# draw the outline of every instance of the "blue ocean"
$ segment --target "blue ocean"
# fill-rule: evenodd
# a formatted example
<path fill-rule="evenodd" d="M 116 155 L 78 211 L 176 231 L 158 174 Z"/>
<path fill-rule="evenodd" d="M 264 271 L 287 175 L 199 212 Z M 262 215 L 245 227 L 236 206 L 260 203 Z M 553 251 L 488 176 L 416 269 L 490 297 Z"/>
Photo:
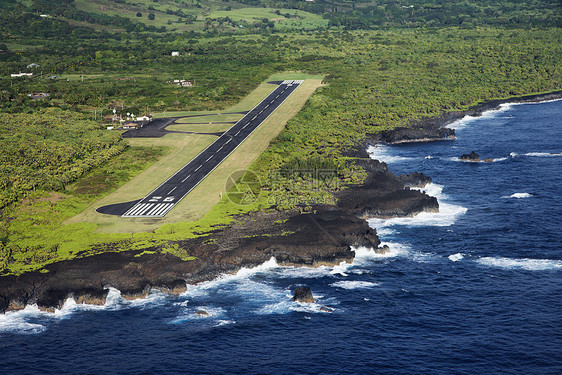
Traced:
<path fill-rule="evenodd" d="M 456 129 L 457 139 L 439 142 L 369 147 L 372 157 L 386 162 L 394 173 L 424 172 L 434 180 L 424 189 L 440 201 L 440 213 L 424 213 L 412 218 L 368 221 L 391 251 L 380 255 L 370 249 L 357 248 L 354 263 L 314 269 L 279 267 L 273 259 L 263 265 L 188 288 L 186 293 L 173 297 L 154 290 L 145 300 L 124 301 L 117 290 L 111 289 L 105 307 L 77 305 L 71 300 L 56 314 L 43 313 L 29 305 L 25 310 L 0 316 L 0 374 L 378 374 L 562 374 L 562 366 L 562 128 L 562 100 L 531 104 L 509 104 L 476 118 L 467 117 L 450 125 Z M 309 285 L 317 301 L 313 304 L 297 304 L 290 300 L 294 286 Z M 459 156 L 474 151 L 493 162 L 460 162 Z"/>

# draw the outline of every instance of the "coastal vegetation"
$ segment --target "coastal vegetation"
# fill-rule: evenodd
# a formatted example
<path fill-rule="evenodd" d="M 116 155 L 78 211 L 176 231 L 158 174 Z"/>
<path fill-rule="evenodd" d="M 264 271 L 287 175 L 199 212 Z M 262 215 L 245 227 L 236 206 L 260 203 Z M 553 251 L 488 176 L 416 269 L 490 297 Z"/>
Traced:
<path fill-rule="evenodd" d="M 362 181 L 366 173 L 345 151 L 360 146 L 372 134 L 466 108 L 489 100 L 559 90 L 562 82 L 562 31 L 556 9 L 548 2 L 536 3 L 468 2 L 467 18 L 459 24 L 459 1 L 424 6 L 413 1 L 414 10 L 381 2 L 385 15 L 379 20 L 372 3 L 294 2 L 191 2 L 161 1 L 103 2 L 58 1 L 48 17 L 41 17 L 43 1 L 2 4 L 0 28 L 0 111 L 0 159 L 0 270 L 5 274 L 33 270 L 54 261 L 103 252 L 157 247 L 188 260 L 190 254 L 178 251 L 169 241 L 200 236 L 236 220 L 236 214 L 259 210 L 312 210 L 313 204 L 334 204 L 333 192 Z M 210 206 L 192 218 L 164 224 L 151 222 L 149 231 L 119 229 L 111 234 L 110 226 L 71 219 L 174 151 L 166 142 L 124 141 L 118 132 L 106 130 L 115 109 L 118 115 L 151 113 L 160 116 L 197 111 L 217 112 L 233 107 L 261 83 L 286 71 L 326 77 L 298 114 L 274 134 L 253 157 L 245 161 L 262 182 L 262 193 L 254 203 L 242 206 L 213 193 Z M 318 25 L 282 28 L 280 20 L 253 25 L 233 15 L 252 5 L 258 18 L 266 11 L 288 20 L 304 22 L 309 13 Z M 129 5 L 131 14 L 96 16 L 103 7 L 110 8 Z M 164 19 L 165 14 L 193 28 L 180 32 L 176 25 L 149 24 Z M 210 16 L 209 27 L 195 28 L 205 8 Z M 174 86 L 173 79 L 190 79 L 194 87 Z M 13 78 L 9 75 L 20 71 L 33 73 L 32 77 Z M 39 92 L 50 94 L 38 100 L 27 95 Z M 327 180 L 312 171 L 329 171 Z M 216 21 L 235 11 L 229 21 Z M 148 10 L 156 16 L 149 21 Z"/>

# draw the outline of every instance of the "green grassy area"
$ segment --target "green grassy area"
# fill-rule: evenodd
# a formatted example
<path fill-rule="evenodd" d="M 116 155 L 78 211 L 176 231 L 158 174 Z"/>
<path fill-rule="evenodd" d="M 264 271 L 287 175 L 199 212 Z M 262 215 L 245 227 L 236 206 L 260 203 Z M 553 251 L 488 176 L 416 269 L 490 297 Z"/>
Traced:
<path fill-rule="evenodd" d="M 315 14 L 300 10 L 293 9 L 249 8 L 233 9 L 228 11 L 224 10 L 219 10 L 209 13 L 208 16 L 213 18 L 228 17 L 237 21 L 244 21 L 250 23 L 261 21 L 264 17 L 275 23 L 275 28 L 283 30 L 294 29 L 314 29 L 328 26 L 329 21 L 320 15 Z"/>
<path fill-rule="evenodd" d="M 75 3 L 77 9 L 91 13 L 97 13 L 112 16 L 119 16 L 128 18 L 132 21 L 137 21 L 142 22 L 148 25 L 159 27 L 164 26 L 168 27 L 168 21 L 173 22 L 177 28 L 178 16 L 165 13 L 167 8 L 175 10 L 180 9 L 172 4 L 164 5 L 150 1 L 150 2 L 135 1 L 134 3 L 118 3 L 105 0 L 76 0 Z M 183 31 L 193 29 L 184 24 L 178 27 Z M 148 13 L 153 13 L 155 16 L 154 20 L 148 19 Z M 149 5 L 156 10 L 148 10 Z M 139 12 L 143 15 L 140 17 L 136 17 Z"/>
<path fill-rule="evenodd" d="M 190 31 L 200 31 L 210 26 L 215 29 L 234 31 L 256 23 L 260 23 L 265 18 L 274 23 L 276 28 L 281 30 L 298 29 L 314 29 L 327 26 L 329 21 L 318 14 L 295 9 L 251 7 L 242 3 L 207 0 L 198 6 L 199 2 L 189 2 L 180 4 L 170 1 L 164 1 L 154 2 L 150 0 L 115 2 L 104 0 L 75 0 L 76 8 L 82 11 L 110 16 L 118 16 L 125 17 L 133 21 L 145 23 L 147 26 L 166 27 L 171 31 L 183 32 Z M 215 21 L 207 22 L 207 20 L 218 20 L 227 18 L 237 23 Z M 150 13 L 154 14 L 154 19 L 147 18 Z M 136 16 L 140 13 L 141 17 Z"/>
<path fill-rule="evenodd" d="M 217 113 L 203 116 L 191 117 L 187 117 L 181 118 L 176 121 L 176 124 L 193 124 L 194 128 L 186 128 L 186 130 L 191 131 L 200 131 L 204 129 L 206 124 L 214 124 L 218 125 L 217 122 L 234 122 L 239 120 L 245 115 L 236 113 L 230 114 L 225 114 Z M 173 125 L 174 130 L 179 125 Z M 195 125 L 203 125 L 199 127 L 199 128 Z"/>

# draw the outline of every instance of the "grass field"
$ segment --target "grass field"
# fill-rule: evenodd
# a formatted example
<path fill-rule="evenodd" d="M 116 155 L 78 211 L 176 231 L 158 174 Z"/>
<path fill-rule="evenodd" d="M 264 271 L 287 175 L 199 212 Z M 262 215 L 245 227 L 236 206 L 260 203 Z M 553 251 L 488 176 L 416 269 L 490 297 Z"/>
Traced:
<path fill-rule="evenodd" d="M 328 25 L 329 21 L 321 16 L 300 10 L 290 9 L 277 9 L 281 15 L 274 13 L 275 9 L 269 8 L 243 8 L 239 9 L 233 9 L 229 11 L 222 10 L 211 12 L 208 16 L 212 18 L 229 17 L 236 21 L 243 21 L 251 23 L 267 18 L 275 23 L 275 27 L 281 29 L 314 29 L 320 27 L 324 27 Z M 285 17 L 285 13 L 291 16 L 289 18 Z"/>
<path fill-rule="evenodd" d="M 199 2 L 202 7 L 195 7 L 195 2 L 189 1 L 184 5 L 171 1 L 163 1 L 155 2 L 151 0 L 128 0 L 121 2 L 115 2 L 107 0 L 75 0 L 76 7 L 83 11 L 111 16 L 119 16 L 128 18 L 134 22 L 141 22 L 149 26 L 160 27 L 164 26 L 170 30 L 174 29 L 179 32 L 203 30 L 207 18 L 215 19 L 228 17 L 234 21 L 250 24 L 261 22 L 263 18 L 273 21 L 277 29 L 314 29 L 327 26 L 329 21 L 321 16 L 300 10 L 290 9 L 278 9 L 280 14 L 273 13 L 276 9 L 270 8 L 257 8 L 234 2 L 207 0 Z M 193 23 L 178 22 L 180 17 L 171 13 L 180 10 L 185 14 L 197 18 Z M 149 12 L 155 15 L 154 20 L 148 19 Z M 100 29 L 105 26 L 88 25 Z M 139 12 L 143 15 L 137 18 Z"/>
<path fill-rule="evenodd" d="M 298 113 L 306 101 L 320 85 L 323 77 L 296 73 L 272 75 L 267 81 L 290 79 L 305 79 L 304 83 L 232 154 L 172 210 L 163 219 L 141 218 L 127 218 L 98 214 L 94 209 L 104 205 L 129 201 L 142 198 L 173 174 L 214 141 L 217 137 L 213 135 L 176 133 L 168 134 L 162 138 L 150 139 L 129 139 L 131 146 L 163 146 L 168 148 L 169 154 L 116 191 L 91 206 L 80 214 L 70 219 L 65 223 L 97 223 L 97 232 L 133 233 L 153 231 L 165 224 L 198 220 L 210 211 L 213 206 L 219 202 L 225 191 L 225 184 L 230 174 L 238 170 L 245 169 L 265 150 L 271 140 L 278 135 L 288 120 Z M 231 124 L 193 124 L 188 122 L 204 122 L 200 119 L 222 118 L 228 121 L 239 119 L 242 115 L 221 115 L 200 117 L 184 118 L 185 123 L 172 126 L 168 129 L 199 133 L 221 132 L 231 128 Z M 264 82 L 238 104 L 222 112 L 249 111 L 276 87 Z M 185 116 L 210 113 L 184 112 L 159 113 L 158 117 Z"/>
<path fill-rule="evenodd" d="M 198 31 L 202 29 L 203 22 L 197 22 L 190 24 L 176 22 L 180 18 L 176 15 L 166 13 L 168 9 L 175 11 L 181 8 L 171 2 L 164 4 L 157 2 L 141 0 L 119 3 L 106 0 L 76 0 L 75 2 L 77 9 L 91 13 L 103 14 L 110 16 L 119 16 L 127 18 L 134 22 L 141 22 L 149 26 L 161 27 L 164 26 L 170 29 L 174 28 L 178 31 Z M 154 20 L 148 19 L 148 13 L 153 13 L 155 16 Z M 188 9 L 181 9 L 186 13 L 190 14 L 195 12 Z M 139 12 L 143 15 L 140 17 L 136 17 Z M 148 7 L 155 8 L 149 11 Z"/>

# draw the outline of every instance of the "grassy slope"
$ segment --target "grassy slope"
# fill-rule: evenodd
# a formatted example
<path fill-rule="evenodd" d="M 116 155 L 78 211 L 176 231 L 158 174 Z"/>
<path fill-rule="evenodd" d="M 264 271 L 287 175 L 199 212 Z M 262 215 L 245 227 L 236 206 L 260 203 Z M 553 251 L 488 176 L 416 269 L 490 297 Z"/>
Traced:
<path fill-rule="evenodd" d="M 278 9 L 281 15 L 274 14 L 275 9 L 267 8 L 242 8 L 228 11 L 224 10 L 220 10 L 209 13 L 208 17 L 214 18 L 225 17 L 229 17 L 236 21 L 243 21 L 251 23 L 267 18 L 275 23 L 277 29 L 314 29 L 320 27 L 324 27 L 328 25 L 329 21 L 321 16 L 300 10 L 288 9 Z M 289 18 L 282 15 L 288 13 L 293 17 Z"/>
<path fill-rule="evenodd" d="M 117 3 L 106 0 L 75 0 L 77 9 L 91 13 L 125 17 L 134 22 L 141 22 L 149 26 L 164 27 L 180 32 L 202 30 L 207 18 L 223 18 L 228 17 L 234 21 L 252 24 L 266 18 L 275 23 L 277 28 L 282 30 L 293 29 L 314 29 L 327 26 L 329 21 L 318 15 L 301 10 L 287 9 L 278 9 L 282 15 L 288 13 L 293 17 L 289 18 L 273 13 L 275 9 L 249 7 L 243 4 L 209 0 L 202 2 L 202 8 L 190 7 L 186 8 L 171 1 L 154 2 L 150 0 L 129 0 L 122 3 Z M 196 17 L 196 21 L 190 24 L 179 23 L 177 15 L 166 13 L 168 9 L 174 11 L 180 10 L 186 14 Z M 152 13 L 156 16 L 154 20 L 148 20 L 148 13 Z M 142 17 L 136 17 L 138 12 L 142 13 Z M 147 10 L 149 6 L 155 10 Z M 99 28 L 95 25 L 88 26 Z"/>

